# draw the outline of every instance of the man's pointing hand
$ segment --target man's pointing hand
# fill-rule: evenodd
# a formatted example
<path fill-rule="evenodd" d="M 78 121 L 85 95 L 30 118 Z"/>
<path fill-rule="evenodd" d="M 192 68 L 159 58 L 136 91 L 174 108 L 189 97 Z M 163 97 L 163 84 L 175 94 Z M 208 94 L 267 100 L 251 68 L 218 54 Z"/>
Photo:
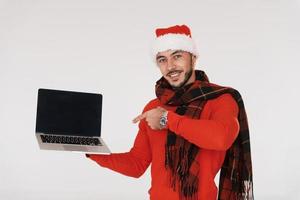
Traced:
<path fill-rule="evenodd" d="M 148 124 L 152 129 L 157 130 L 161 130 L 162 128 L 160 124 L 160 119 L 165 111 L 167 111 L 167 110 L 161 107 L 158 107 L 151 110 L 147 111 L 133 119 L 133 123 L 136 123 L 143 119 L 145 119 Z"/>

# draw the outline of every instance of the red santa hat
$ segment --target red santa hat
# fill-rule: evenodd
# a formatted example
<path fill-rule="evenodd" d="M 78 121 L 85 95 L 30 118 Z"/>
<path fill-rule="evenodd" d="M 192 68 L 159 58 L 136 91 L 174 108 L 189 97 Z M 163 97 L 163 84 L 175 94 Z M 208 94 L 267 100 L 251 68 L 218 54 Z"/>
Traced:
<path fill-rule="evenodd" d="M 198 52 L 196 48 L 196 45 L 193 39 L 192 40 L 191 32 L 188 26 L 184 25 L 177 25 L 166 28 L 160 28 L 156 29 L 156 36 L 157 36 L 154 42 L 153 41 L 152 52 L 152 56 L 156 61 L 156 57 L 157 53 L 162 52 L 168 50 L 181 50 L 189 52 L 198 57 Z"/>

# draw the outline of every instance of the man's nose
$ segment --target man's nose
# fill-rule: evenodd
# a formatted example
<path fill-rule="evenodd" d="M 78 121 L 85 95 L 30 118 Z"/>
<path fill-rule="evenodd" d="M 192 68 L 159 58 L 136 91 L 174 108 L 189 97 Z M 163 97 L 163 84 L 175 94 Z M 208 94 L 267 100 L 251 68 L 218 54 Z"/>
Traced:
<path fill-rule="evenodd" d="M 175 67 L 173 62 L 172 59 L 168 59 L 167 66 L 167 67 L 169 71 L 173 69 L 175 68 L 173 67 Z"/>

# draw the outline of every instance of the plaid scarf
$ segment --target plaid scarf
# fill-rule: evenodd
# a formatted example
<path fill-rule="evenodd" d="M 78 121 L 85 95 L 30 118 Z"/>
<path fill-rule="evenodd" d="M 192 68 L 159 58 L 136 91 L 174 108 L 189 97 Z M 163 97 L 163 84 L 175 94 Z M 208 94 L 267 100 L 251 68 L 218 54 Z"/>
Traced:
<path fill-rule="evenodd" d="M 240 129 L 237 137 L 232 146 L 227 150 L 224 162 L 222 166 L 220 176 L 218 200 L 254 200 L 253 193 L 252 169 L 248 123 L 243 101 L 239 92 L 232 88 L 220 86 L 210 83 L 204 71 L 196 70 L 196 81 L 180 88 L 175 91 L 163 77 L 156 82 L 156 95 L 163 105 L 176 106 L 176 113 L 180 115 L 184 115 L 195 119 L 199 119 L 207 100 L 213 99 L 225 93 L 230 93 L 237 103 L 239 108 L 238 118 Z M 199 147 L 189 142 L 168 129 L 167 140 L 165 147 L 165 165 L 170 173 L 170 186 L 176 191 L 176 182 L 178 182 L 179 194 L 180 199 L 197 200 L 197 195 L 199 182 L 198 178 L 199 172 L 199 164 L 195 159 L 199 151 Z"/>

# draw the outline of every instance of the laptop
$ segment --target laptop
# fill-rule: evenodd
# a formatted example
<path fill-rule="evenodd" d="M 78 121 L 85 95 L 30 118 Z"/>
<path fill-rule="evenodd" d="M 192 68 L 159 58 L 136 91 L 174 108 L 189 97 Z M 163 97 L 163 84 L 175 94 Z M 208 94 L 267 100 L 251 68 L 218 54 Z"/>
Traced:
<path fill-rule="evenodd" d="M 40 149 L 47 150 L 77 151 L 82 152 L 90 153 L 107 154 L 111 152 L 101 137 L 102 98 L 102 94 L 69 91 L 46 89 L 42 88 L 38 90 L 37 110 L 36 121 L 36 136 Z"/>

